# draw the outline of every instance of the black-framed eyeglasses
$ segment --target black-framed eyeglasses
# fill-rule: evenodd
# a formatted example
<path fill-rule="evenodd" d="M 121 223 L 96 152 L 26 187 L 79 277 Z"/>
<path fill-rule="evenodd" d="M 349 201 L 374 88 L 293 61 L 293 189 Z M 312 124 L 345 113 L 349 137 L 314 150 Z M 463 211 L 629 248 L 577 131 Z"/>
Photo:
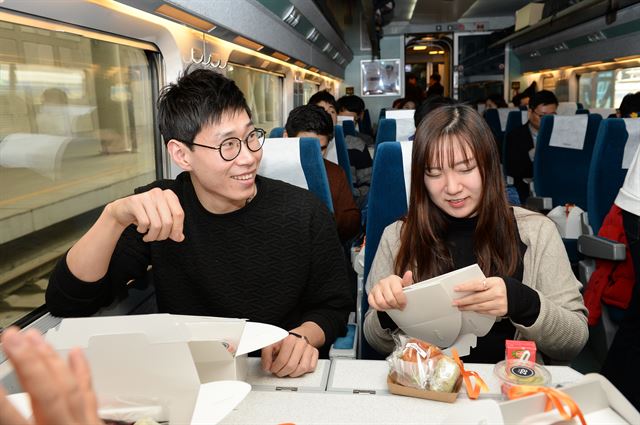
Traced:
<path fill-rule="evenodd" d="M 266 136 L 265 130 L 258 128 L 253 130 L 242 140 L 236 137 L 231 137 L 224 140 L 217 146 L 209 146 L 192 142 L 187 144 L 189 144 L 219 151 L 221 158 L 226 161 L 233 161 L 240 153 L 243 141 L 245 143 L 248 149 L 252 152 L 256 152 L 260 150 L 264 143 Z"/>

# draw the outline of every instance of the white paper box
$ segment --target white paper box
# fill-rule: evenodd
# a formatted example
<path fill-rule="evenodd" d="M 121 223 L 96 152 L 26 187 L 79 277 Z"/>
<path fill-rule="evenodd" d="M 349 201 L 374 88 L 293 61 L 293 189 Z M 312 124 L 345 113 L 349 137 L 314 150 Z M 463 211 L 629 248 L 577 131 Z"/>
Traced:
<path fill-rule="evenodd" d="M 407 299 L 407 305 L 404 310 L 388 310 L 387 312 L 392 319 L 407 335 L 418 338 L 443 348 L 456 347 L 461 357 L 469 354 L 470 348 L 476 346 L 477 337 L 486 335 L 492 327 L 496 320 L 494 316 L 468 311 L 461 312 L 458 308 L 452 305 L 453 300 L 466 296 L 470 293 L 454 292 L 453 287 L 474 279 L 483 280 L 485 277 L 478 265 L 474 264 L 470 266 L 453 271 L 407 287 L 403 289 Z"/>
<path fill-rule="evenodd" d="M 160 420 L 168 420 L 172 423 L 188 423 L 194 418 L 206 422 L 204 412 L 194 411 L 199 393 L 213 391 L 209 383 L 225 380 L 243 380 L 246 375 L 246 354 L 274 343 L 286 337 L 288 332 L 274 326 L 237 319 L 162 314 L 64 319 L 58 327 L 49 331 L 45 338 L 59 351 L 65 353 L 76 345 L 83 349 L 90 363 L 94 385 L 101 407 L 119 408 L 137 406 L 162 406 L 163 416 Z M 228 400 L 236 400 L 240 388 L 228 393 Z"/>
<path fill-rule="evenodd" d="M 556 409 L 545 413 L 546 397 L 543 393 L 500 403 L 492 400 L 482 400 L 474 403 L 473 409 L 464 409 L 455 410 L 441 423 L 446 424 L 512 424 L 525 425 L 535 424 L 539 425 L 576 424 L 581 422 L 576 418 L 572 421 L 564 421 Z M 586 423 L 590 425 L 631 424 L 640 424 L 640 414 L 608 380 L 599 374 L 588 374 L 575 384 L 571 384 L 560 389 L 573 399 L 583 413 Z"/>

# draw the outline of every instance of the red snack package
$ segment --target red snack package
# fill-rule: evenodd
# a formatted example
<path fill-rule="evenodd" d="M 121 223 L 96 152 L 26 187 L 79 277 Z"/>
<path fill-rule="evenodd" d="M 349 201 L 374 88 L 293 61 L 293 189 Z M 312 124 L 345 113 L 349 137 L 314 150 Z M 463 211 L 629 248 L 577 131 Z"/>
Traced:
<path fill-rule="evenodd" d="M 516 360 L 524 360 L 529 361 L 535 363 L 536 359 L 536 345 L 534 341 L 506 340 L 506 345 L 505 358 L 507 361 Z"/>

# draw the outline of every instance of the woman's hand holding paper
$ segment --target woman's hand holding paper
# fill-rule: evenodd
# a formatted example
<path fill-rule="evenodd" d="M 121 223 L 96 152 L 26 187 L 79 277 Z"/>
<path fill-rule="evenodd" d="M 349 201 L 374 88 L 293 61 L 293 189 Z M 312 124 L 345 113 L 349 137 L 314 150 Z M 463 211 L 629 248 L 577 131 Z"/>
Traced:
<path fill-rule="evenodd" d="M 407 302 L 405 294 L 403 292 L 403 288 L 413 284 L 413 277 L 411 271 L 406 271 L 402 277 L 395 275 L 391 275 L 379 281 L 371 290 L 368 297 L 368 301 L 371 308 L 380 311 L 395 309 L 403 310 Z"/>
<path fill-rule="evenodd" d="M 488 277 L 490 278 L 469 281 L 461 284 L 453 288 L 457 292 L 471 292 L 471 294 L 453 301 L 453 305 L 458 307 L 462 311 L 469 311 L 501 317 L 506 315 L 508 310 L 508 306 L 506 285 L 503 279 L 499 277 Z"/>

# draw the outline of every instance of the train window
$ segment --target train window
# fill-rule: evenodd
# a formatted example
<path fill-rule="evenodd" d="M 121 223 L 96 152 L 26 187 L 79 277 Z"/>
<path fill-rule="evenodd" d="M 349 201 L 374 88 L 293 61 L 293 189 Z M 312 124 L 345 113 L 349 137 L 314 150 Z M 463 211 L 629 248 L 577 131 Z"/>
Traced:
<path fill-rule="evenodd" d="M 312 96 L 319 90 L 319 85 L 315 83 L 306 81 L 303 84 L 303 104 L 306 105 L 309 101 Z"/>
<path fill-rule="evenodd" d="M 584 73 L 579 76 L 579 93 L 578 98 L 585 108 L 610 108 L 614 107 L 614 91 L 615 83 L 613 70 Z"/>
<path fill-rule="evenodd" d="M 304 83 L 295 81 L 293 85 L 294 90 L 293 91 L 293 104 L 294 108 L 300 106 L 304 105 L 304 89 L 303 84 Z"/>
<path fill-rule="evenodd" d="M 583 104 L 585 108 L 613 108 L 619 106 L 624 96 L 630 93 L 634 93 L 640 91 L 640 67 L 633 67 L 605 71 L 584 73 L 579 76 L 579 101 Z"/>
<path fill-rule="evenodd" d="M 307 104 L 312 96 L 319 90 L 319 85 L 313 82 L 306 81 L 302 82 L 294 82 L 294 107 L 302 106 Z"/>
<path fill-rule="evenodd" d="M 229 66 L 227 76 L 235 81 L 238 86 L 245 95 L 248 105 L 252 112 L 254 124 L 258 127 L 264 128 L 268 131 L 275 127 L 281 126 L 283 122 L 282 102 L 283 96 L 283 78 L 277 75 L 234 64 Z"/>
<path fill-rule="evenodd" d="M 544 76 L 542 79 L 542 89 L 544 90 L 548 90 L 554 92 L 556 91 L 556 80 L 552 75 L 550 76 Z"/>
<path fill-rule="evenodd" d="M 131 193 L 134 188 L 156 179 L 153 107 L 153 82 L 147 52 L 123 39 L 121 44 L 72 33 L 33 27 L 4 21 L 0 27 L 0 176 L 3 188 L 0 192 L 0 328 L 22 320 L 43 305 L 48 276 L 56 260 L 88 229 L 106 203 Z"/>

